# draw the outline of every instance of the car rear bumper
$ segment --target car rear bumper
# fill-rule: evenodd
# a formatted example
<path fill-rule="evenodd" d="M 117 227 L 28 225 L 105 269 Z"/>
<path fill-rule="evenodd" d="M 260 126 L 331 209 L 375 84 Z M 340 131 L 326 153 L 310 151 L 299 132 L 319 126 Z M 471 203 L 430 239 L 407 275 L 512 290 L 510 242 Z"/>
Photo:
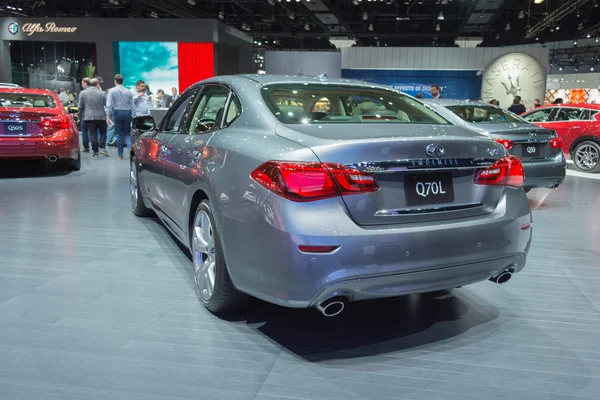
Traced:
<path fill-rule="evenodd" d="M 554 188 L 560 185 L 564 180 L 566 173 L 566 160 L 562 152 L 558 156 L 553 159 L 545 161 L 539 161 L 523 162 L 525 177 L 524 187 L 526 188 L 545 187 Z"/>
<path fill-rule="evenodd" d="M 79 150 L 79 141 L 75 139 L 76 135 L 71 135 L 68 131 L 63 133 L 58 133 L 50 137 L 36 137 L 32 138 L 28 137 L 21 138 L 11 137 L 0 137 L 0 159 L 29 159 L 33 160 L 38 159 L 46 159 L 53 154 L 60 159 L 67 158 L 76 158 Z"/>
<path fill-rule="evenodd" d="M 307 204 L 290 202 L 274 195 L 268 197 L 249 223 L 242 223 L 237 219 L 225 217 L 220 227 L 227 265 L 234 284 L 239 289 L 261 299 L 284 306 L 301 308 L 315 305 L 334 294 L 341 293 L 354 300 L 361 300 L 445 289 L 485 280 L 509 268 L 518 273 L 524 266 L 531 239 L 531 228 L 525 228 L 531 221 L 530 206 L 523 190 L 507 188 L 494 212 L 485 215 L 426 223 L 404 224 L 373 227 L 360 227 L 352 221 L 342 203 L 333 199 Z M 323 245 L 340 246 L 330 254 L 303 253 L 298 249 L 298 245 Z"/>

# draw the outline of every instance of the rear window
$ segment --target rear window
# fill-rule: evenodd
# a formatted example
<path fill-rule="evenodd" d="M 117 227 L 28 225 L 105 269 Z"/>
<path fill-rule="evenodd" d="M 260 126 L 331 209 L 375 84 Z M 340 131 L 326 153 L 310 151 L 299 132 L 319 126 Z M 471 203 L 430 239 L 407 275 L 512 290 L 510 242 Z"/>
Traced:
<path fill-rule="evenodd" d="M 0 93 L 0 104 L 4 107 L 38 108 L 56 108 L 56 104 L 52 95 L 13 93 Z"/>
<path fill-rule="evenodd" d="M 493 106 L 479 105 L 460 105 L 456 106 L 447 106 L 448 109 L 465 121 L 473 123 L 500 123 L 504 122 L 513 123 L 521 123 L 526 122 L 521 118 L 505 110 Z"/>
<path fill-rule="evenodd" d="M 447 120 L 419 102 L 405 95 L 389 90 L 372 88 L 360 86 L 324 84 L 276 84 L 263 87 L 262 94 L 268 107 L 281 122 L 288 124 L 307 124 L 371 123 L 439 124 L 450 124 Z"/>

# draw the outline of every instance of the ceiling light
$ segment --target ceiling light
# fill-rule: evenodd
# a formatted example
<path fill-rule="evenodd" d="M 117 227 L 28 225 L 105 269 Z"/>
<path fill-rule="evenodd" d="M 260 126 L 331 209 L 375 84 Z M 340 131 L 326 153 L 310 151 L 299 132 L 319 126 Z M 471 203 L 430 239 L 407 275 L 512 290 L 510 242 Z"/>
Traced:
<path fill-rule="evenodd" d="M 579 23 L 579 24 L 577 28 L 578 30 L 582 30 L 583 28 L 583 23 Z"/>
<path fill-rule="evenodd" d="M 496 32 L 495 39 L 498 40 L 500 39 L 500 35 L 497 33 Z"/>
<path fill-rule="evenodd" d="M 525 13 L 522 9 L 518 14 L 518 19 L 523 19 L 525 17 Z"/>
<path fill-rule="evenodd" d="M 441 27 L 440 29 L 440 25 L 438 22 L 435 27 L 436 32 L 437 31 L 440 31 Z"/>
<path fill-rule="evenodd" d="M 559 29 L 560 31 L 560 27 L 558 24 L 555 29 L 558 31 Z"/>
<path fill-rule="evenodd" d="M 589 32 L 586 36 L 588 39 L 591 38 L 591 34 Z"/>
<path fill-rule="evenodd" d="M 598 7 L 598 3 L 597 0 L 593 0 L 593 6 L 594 8 Z"/>
<path fill-rule="evenodd" d="M 189 0 L 187 1 L 189 5 L 194 6 L 196 5 L 196 1 L 194 0 Z"/>
<path fill-rule="evenodd" d="M 374 29 L 373 24 L 369 24 L 368 26 L 368 30 L 372 32 Z"/>
<path fill-rule="evenodd" d="M 578 68 L 579 70 L 578 66 L 575 66 L 574 68 L 575 72 L 578 72 Z"/>
<path fill-rule="evenodd" d="M 268 4 L 272 6 L 276 5 L 275 4 L 275 0 L 268 0 Z"/>
<path fill-rule="evenodd" d="M 158 14 L 154 11 L 153 10 L 150 14 L 150 17 L 154 18 L 158 18 Z"/>
<path fill-rule="evenodd" d="M 309 24 L 307 23 L 305 23 L 304 28 L 304 30 L 309 31 L 311 30 L 309 29 L 311 29 Z"/>
<path fill-rule="evenodd" d="M 368 13 L 366 12 L 364 12 L 362 18 L 362 19 L 366 21 L 367 19 L 368 21 Z"/>
<path fill-rule="evenodd" d="M 225 16 L 223 11 L 220 11 L 218 14 L 218 18 L 222 20 L 226 17 Z"/>
<path fill-rule="evenodd" d="M 597 44 L 600 40 L 600 38 L 598 37 L 597 38 L 596 36 L 595 41 Z"/>
<path fill-rule="evenodd" d="M 592 65 L 590 68 L 590 71 L 594 71 L 595 69 L 596 68 Z"/>
<path fill-rule="evenodd" d="M 296 0 L 296 2 L 300 2 L 302 0 Z"/>
<path fill-rule="evenodd" d="M 360 5 L 359 4 L 359 0 L 353 0 L 353 4 L 356 6 Z"/>
<path fill-rule="evenodd" d="M 573 43 L 574 46 L 577 46 L 578 43 L 577 40 L 574 40 Z"/>
<path fill-rule="evenodd" d="M 511 26 L 510 23 L 507 23 L 505 27 L 506 32 L 507 31 L 511 30 Z"/>
<path fill-rule="evenodd" d="M 550 32 L 554 32 L 555 28 L 554 27 L 550 27 L 549 31 L 550 29 Z"/>
<path fill-rule="evenodd" d="M 543 3 L 544 0 L 534 0 L 534 4 L 539 4 Z"/>
<path fill-rule="evenodd" d="M 535 40 L 538 41 L 539 41 L 539 37 L 536 37 Z"/>
<path fill-rule="evenodd" d="M 562 71 L 564 69 L 562 68 L 564 67 L 560 66 L 558 67 L 559 71 Z"/>
<path fill-rule="evenodd" d="M 440 21 L 444 20 L 444 15 L 442 11 L 440 11 L 439 16 L 438 14 L 437 20 L 441 20 Z"/>
<path fill-rule="evenodd" d="M 291 20 L 295 20 L 295 15 L 292 13 L 291 12 L 288 16 L 289 19 Z"/>

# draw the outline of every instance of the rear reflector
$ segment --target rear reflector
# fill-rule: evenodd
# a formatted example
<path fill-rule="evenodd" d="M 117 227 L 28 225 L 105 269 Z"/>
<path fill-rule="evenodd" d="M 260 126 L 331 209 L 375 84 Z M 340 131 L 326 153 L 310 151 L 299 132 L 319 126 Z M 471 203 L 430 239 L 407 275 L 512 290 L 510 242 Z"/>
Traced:
<path fill-rule="evenodd" d="M 308 253 L 329 253 L 337 249 L 340 246 L 317 246 L 305 245 L 301 245 L 298 247 L 301 252 Z"/>
<path fill-rule="evenodd" d="M 262 164 L 251 173 L 251 178 L 269 190 L 287 199 L 300 202 L 311 201 L 344 195 L 377 191 L 379 187 L 374 175 L 336 164 L 304 162 L 269 161 Z"/>
<path fill-rule="evenodd" d="M 524 180 L 524 171 L 520 159 L 515 156 L 509 156 L 498 160 L 491 166 L 487 168 L 479 170 L 475 173 L 474 180 L 474 184 L 485 185 L 494 185 L 515 187 L 519 188 L 523 186 Z"/>
<path fill-rule="evenodd" d="M 529 222 L 529 223 L 524 224 L 520 226 L 520 229 L 523 230 L 529 229 L 533 224 L 533 222 Z"/>
<path fill-rule="evenodd" d="M 513 143 L 511 140 L 505 139 L 495 139 L 496 141 L 497 142 L 501 144 L 508 150 L 509 150 L 513 147 Z"/>
<path fill-rule="evenodd" d="M 561 149 L 563 145 L 563 143 L 562 138 L 558 137 L 556 137 L 549 142 L 550 147 L 556 149 Z"/>

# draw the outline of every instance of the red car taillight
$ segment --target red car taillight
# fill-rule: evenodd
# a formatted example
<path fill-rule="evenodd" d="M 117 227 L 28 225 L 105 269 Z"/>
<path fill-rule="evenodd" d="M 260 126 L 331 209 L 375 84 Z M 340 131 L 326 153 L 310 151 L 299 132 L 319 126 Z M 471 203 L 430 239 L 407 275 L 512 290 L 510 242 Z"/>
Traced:
<path fill-rule="evenodd" d="M 563 142 L 561 138 L 560 137 L 556 137 L 549 142 L 550 147 L 556 149 L 561 149 L 563 145 Z"/>
<path fill-rule="evenodd" d="M 513 156 L 509 156 L 498 160 L 491 166 L 487 168 L 479 170 L 475 173 L 474 182 L 475 184 L 484 185 L 495 185 L 516 187 L 518 188 L 523 186 L 524 180 L 524 173 L 521 161 L 518 157 Z"/>
<path fill-rule="evenodd" d="M 509 150 L 513 147 L 513 143 L 511 140 L 505 139 L 495 139 L 496 141 L 497 142 L 501 144 L 508 150 Z"/>
<path fill-rule="evenodd" d="M 60 116 L 47 117 L 43 118 L 39 125 L 43 130 L 43 134 L 49 134 L 53 133 L 56 129 L 67 129 L 71 127 L 71 119 L 66 115 L 58 115 Z"/>
<path fill-rule="evenodd" d="M 269 161 L 262 164 L 250 174 L 253 179 L 269 190 L 287 199 L 294 201 L 311 201 L 343 195 L 372 192 L 378 190 L 379 187 L 374 175 L 353 169 L 338 164 L 303 162 Z"/>

